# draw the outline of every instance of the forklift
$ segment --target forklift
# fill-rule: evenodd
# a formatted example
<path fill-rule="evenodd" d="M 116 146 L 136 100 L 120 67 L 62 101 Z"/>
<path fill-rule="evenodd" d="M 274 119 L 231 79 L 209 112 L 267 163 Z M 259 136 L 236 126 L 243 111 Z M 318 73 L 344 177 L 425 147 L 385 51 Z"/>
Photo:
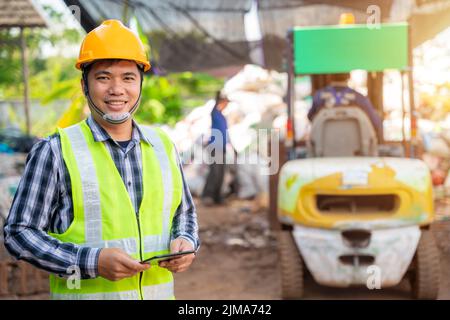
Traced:
<path fill-rule="evenodd" d="M 439 251 L 429 228 L 435 217 L 431 176 L 427 165 L 418 158 L 421 150 L 417 137 L 417 125 L 414 101 L 410 31 L 407 23 L 383 23 L 375 27 L 361 24 L 334 25 L 292 28 L 287 34 L 287 49 L 288 74 L 286 135 L 280 149 L 280 172 L 270 178 L 272 223 L 277 232 L 279 259 L 280 257 L 282 297 L 286 299 L 300 299 L 305 296 L 304 279 L 308 273 L 321 285 L 337 287 L 363 286 L 385 288 L 397 285 L 406 277 L 410 282 L 412 297 L 418 299 L 436 299 L 439 291 Z M 353 69 L 367 71 L 368 98 L 381 114 L 383 107 L 383 73 L 387 70 L 398 70 L 401 77 L 402 107 L 402 141 L 387 141 L 377 135 L 366 113 L 360 107 L 350 105 L 321 109 L 311 122 L 311 130 L 306 140 L 295 140 L 295 82 L 298 77 L 311 76 L 313 93 L 326 84 L 331 73 L 350 73 Z M 406 110 L 405 101 L 409 98 L 409 110 Z M 408 114 L 409 126 L 405 125 Z"/>

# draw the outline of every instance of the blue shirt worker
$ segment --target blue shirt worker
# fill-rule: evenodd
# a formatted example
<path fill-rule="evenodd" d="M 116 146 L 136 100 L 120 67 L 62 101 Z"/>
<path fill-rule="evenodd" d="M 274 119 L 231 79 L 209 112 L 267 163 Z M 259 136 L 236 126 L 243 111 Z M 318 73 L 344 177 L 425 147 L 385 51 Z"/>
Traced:
<path fill-rule="evenodd" d="M 219 90 L 216 94 L 216 101 L 211 113 L 211 136 L 208 143 L 213 162 L 209 165 L 209 169 L 202 195 L 202 200 L 205 205 L 208 206 L 215 204 L 220 204 L 223 202 L 222 187 L 224 179 L 226 164 L 225 165 L 226 155 L 226 148 L 228 141 L 228 127 L 226 119 L 222 112 L 227 106 L 229 102 L 228 98 Z"/>

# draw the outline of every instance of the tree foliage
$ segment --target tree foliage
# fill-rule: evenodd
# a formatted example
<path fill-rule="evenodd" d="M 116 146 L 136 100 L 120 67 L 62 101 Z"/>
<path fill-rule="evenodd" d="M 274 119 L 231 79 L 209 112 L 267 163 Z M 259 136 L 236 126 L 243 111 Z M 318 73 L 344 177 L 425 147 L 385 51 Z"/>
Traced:
<path fill-rule="evenodd" d="M 80 82 L 81 74 L 74 66 L 76 57 L 66 57 L 65 50 L 69 45 L 80 45 L 82 38 L 82 32 L 77 29 L 65 27 L 62 15 L 51 7 L 44 8 L 52 21 L 52 25 L 60 25 L 61 28 L 26 29 L 25 33 L 28 49 L 30 82 L 30 97 L 34 102 L 38 100 L 43 112 L 35 112 L 32 116 L 32 133 L 39 136 L 43 136 L 51 133 L 58 127 L 66 127 L 83 119 L 87 113 L 86 101 L 82 92 Z M 212 98 L 216 90 L 221 89 L 224 80 L 214 78 L 206 74 L 186 72 L 166 75 L 145 75 L 143 86 L 140 106 L 135 116 L 140 123 L 162 123 L 172 125 L 181 118 L 186 111 L 193 107 L 204 104 L 205 100 Z M 0 30 L 0 100 L 21 100 L 23 95 L 22 68 L 19 41 L 19 29 L 14 29 Z M 23 129 L 25 125 L 23 110 L 8 108 L 10 122 L 15 122 Z M 55 56 L 44 57 L 43 52 L 44 47 L 53 49 Z M 145 45 L 150 45 L 138 24 L 138 30 Z"/>
<path fill-rule="evenodd" d="M 446 82 L 446 83 L 436 86 L 434 92 L 430 93 L 426 92 L 420 93 L 419 100 L 418 111 L 421 117 L 427 119 L 434 121 L 440 121 L 445 119 L 450 112 L 450 82 Z"/>

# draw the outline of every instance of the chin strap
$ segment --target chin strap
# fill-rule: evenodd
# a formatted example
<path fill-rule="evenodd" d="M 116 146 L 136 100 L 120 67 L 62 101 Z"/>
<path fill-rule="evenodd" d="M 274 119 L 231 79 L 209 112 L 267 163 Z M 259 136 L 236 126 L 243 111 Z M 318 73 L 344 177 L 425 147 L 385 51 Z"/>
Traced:
<path fill-rule="evenodd" d="M 141 72 L 140 90 L 138 98 L 136 102 L 131 109 L 127 112 L 122 114 L 116 115 L 105 113 L 102 111 L 95 105 L 90 96 L 88 86 L 87 73 L 83 71 L 83 75 L 82 75 L 84 83 L 84 94 L 87 99 L 89 107 L 102 117 L 106 121 L 111 124 L 119 124 L 123 123 L 132 117 L 133 113 L 135 112 L 139 105 L 141 98 L 142 90 L 143 76 L 143 72 Z"/>

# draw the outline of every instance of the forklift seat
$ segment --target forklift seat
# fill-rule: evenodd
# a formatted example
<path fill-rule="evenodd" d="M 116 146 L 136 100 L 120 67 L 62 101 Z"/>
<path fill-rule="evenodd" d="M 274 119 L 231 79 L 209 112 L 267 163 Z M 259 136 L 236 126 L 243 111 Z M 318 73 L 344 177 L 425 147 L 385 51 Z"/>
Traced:
<path fill-rule="evenodd" d="M 308 155 L 311 157 L 331 157 L 378 156 L 377 136 L 374 128 L 367 114 L 357 106 L 340 106 L 332 108 L 322 108 L 313 119 L 311 127 L 311 134 L 308 143 Z"/>

